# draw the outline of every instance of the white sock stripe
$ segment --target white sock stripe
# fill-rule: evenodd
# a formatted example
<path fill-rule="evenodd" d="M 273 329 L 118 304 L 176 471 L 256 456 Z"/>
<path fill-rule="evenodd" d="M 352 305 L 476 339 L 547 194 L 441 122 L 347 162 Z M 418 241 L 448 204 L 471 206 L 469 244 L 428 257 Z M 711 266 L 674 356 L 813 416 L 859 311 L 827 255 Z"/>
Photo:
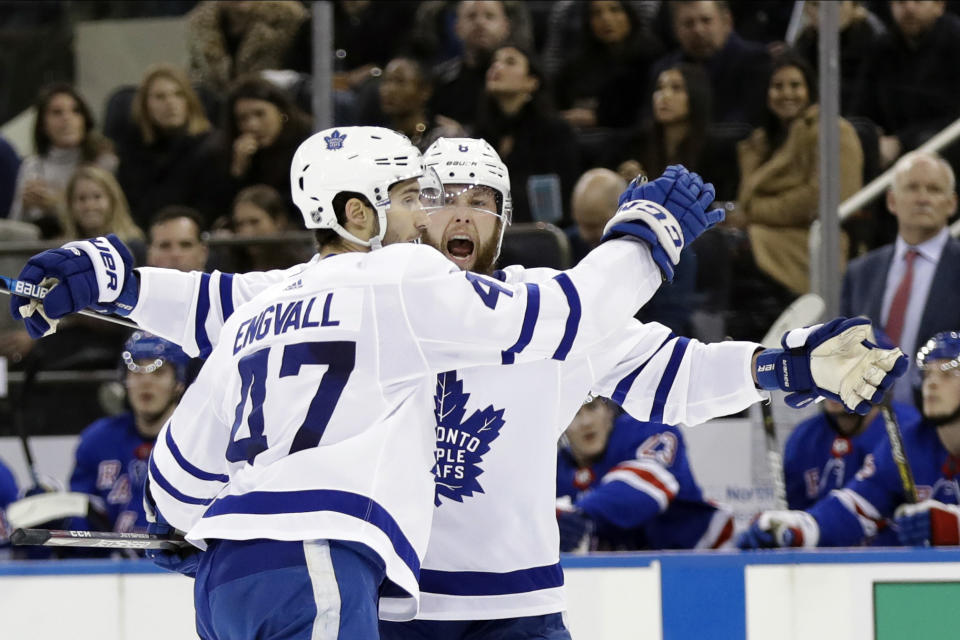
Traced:
<path fill-rule="evenodd" d="M 615 481 L 621 481 L 635 489 L 648 495 L 656 501 L 662 513 L 668 506 L 671 498 L 660 488 L 642 479 L 634 472 L 627 470 L 609 472 L 604 478 L 604 482 Z"/>
<path fill-rule="evenodd" d="M 711 519 L 707 529 L 698 541 L 694 548 L 697 549 L 712 549 L 724 529 L 733 517 L 732 513 L 724 509 L 717 509 Z M 733 535 L 728 540 L 723 543 L 723 547 L 732 545 Z"/>
<path fill-rule="evenodd" d="M 654 476 L 659 482 L 663 484 L 667 491 L 674 495 L 679 491 L 679 484 L 674 475 L 668 470 L 661 465 L 651 461 L 635 460 L 629 460 L 620 463 L 605 475 L 603 481 L 612 473 L 620 470 L 629 469 L 633 469 L 647 472 Z"/>
<path fill-rule="evenodd" d="M 830 493 L 836 496 L 843 506 L 857 518 L 866 536 L 871 537 L 877 534 L 878 528 L 878 523 L 882 518 L 874 506 L 857 493 L 849 489 L 840 489 Z"/>
<path fill-rule="evenodd" d="M 312 634 L 310 640 L 338 640 L 339 636 L 341 603 L 339 589 L 330 553 L 329 545 L 326 540 L 305 541 L 303 545 L 307 569 L 311 580 L 317 613 Z"/>

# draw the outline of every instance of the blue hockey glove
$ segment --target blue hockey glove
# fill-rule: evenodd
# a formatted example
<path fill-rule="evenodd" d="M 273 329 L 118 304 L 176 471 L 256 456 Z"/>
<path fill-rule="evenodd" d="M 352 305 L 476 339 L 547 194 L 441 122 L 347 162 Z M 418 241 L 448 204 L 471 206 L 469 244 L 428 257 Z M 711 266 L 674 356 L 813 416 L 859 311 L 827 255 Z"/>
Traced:
<path fill-rule="evenodd" d="M 824 324 L 788 331 L 781 340 L 784 349 L 767 349 L 758 354 L 755 371 L 760 388 L 769 390 L 778 389 L 789 392 L 785 399 L 787 404 L 795 408 L 803 407 L 819 397 L 826 397 L 843 403 L 848 410 L 864 415 L 869 411 L 872 405 L 877 404 L 896 379 L 906 372 L 908 361 L 899 348 L 884 348 L 876 344 L 869 321 L 865 318 L 846 319 L 841 317 Z"/>
<path fill-rule="evenodd" d="M 819 537 L 819 527 L 815 519 L 809 514 L 803 511 L 789 510 L 763 512 L 751 525 L 748 529 L 738 536 L 737 545 L 740 549 L 780 548 L 785 547 L 816 547 Z"/>
<path fill-rule="evenodd" d="M 49 278 L 57 281 L 39 306 L 29 298 L 15 295 L 11 297 L 10 310 L 14 319 L 22 319 L 31 337 L 38 338 L 50 332 L 53 327 L 51 321 L 88 307 L 103 313 L 114 313 L 125 316 L 133 310 L 139 296 L 139 283 L 133 272 L 133 257 L 126 247 L 115 235 L 68 243 L 61 248 L 45 251 L 32 257 L 17 277 L 22 281 L 38 285 Z"/>
<path fill-rule="evenodd" d="M 575 507 L 558 507 L 556 511 L 560 536 L 560 552 L 584 551 L 589 549 L 591 539 L 596 527 L 593 520 L 581 510 Z"/>
<path fill-rule="evenodd" d="M 158 549 L 145 549 L 145 555 L 157 565 L 166 570 L 179 573 L 191 577 L 196 577 L 202 550 L 190 545 L 175 551 L 170 551 Z M 148 522 L 147 532 L 160 535 L 169 535 L 174 533 L 175 529 L 164 522 Z"/>
<path fill-rule="evenodd" d="M 916 504 L 905 504 L 898 507 L 895 513 L 895 522 L 897 526 L 899 539 L 902 544 L 912 546 L 939 546 L 960 544 L 960 508 L 933 500 L 926 500 Z"/>
<path fill-rule="evenodd" d="M 672 281 L 675 266 L 679 261 L 680 252 L 707 229 L 722 221 L 725 215 L 722 209 L 706 210 L 715 198 L 713 185 L 703 182 L 699 175 L 690 172 L 680 165 L 674 165 L 667 168 L 663 175 L 652 182 L 645 182 L 635 178 L 620 196 L 618 212 L 605 226 L 602 241 L 627 236 L 639 239 L 650 245 L 652 255 L 667 281 Z"/>

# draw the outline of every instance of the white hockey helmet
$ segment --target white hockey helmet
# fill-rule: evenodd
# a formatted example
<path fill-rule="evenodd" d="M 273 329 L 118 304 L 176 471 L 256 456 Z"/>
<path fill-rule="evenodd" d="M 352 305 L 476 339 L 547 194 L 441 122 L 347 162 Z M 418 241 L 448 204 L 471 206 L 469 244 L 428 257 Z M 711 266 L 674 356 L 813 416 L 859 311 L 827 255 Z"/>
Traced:
<path fill-rule="evenodd" d="M 440 137 L 423 153 L 426 166 L 435 168 L 442 185 L 457 185 L 484 186 L 492 188 L 499 195 L 499 215 L 506 226 L 512 222 L 512 202 L 508 169 L 492 146 L 481 138 L 446 138 Z"/>
<path fill-rule="evenodd" d="M 390 204 L 389 189 L 394 183 L 415 178 L 422 178 L 427 172 L 420 151 L 402 134 L 382 127 L 364 126 L 330 128 L 313 134 L 298 147 L 291 164 L 291 193 L 308 229 L 332 229 L 343 238 L 364 246 L 379 248 L 387 227 L 386 211 Z M 334 211 L 333 200 L 340 192 L 354 192 L 362 194 L 375 209 L 379 222 L 379 235 L 366 241 L 356 237 L 341 226 Z"/>

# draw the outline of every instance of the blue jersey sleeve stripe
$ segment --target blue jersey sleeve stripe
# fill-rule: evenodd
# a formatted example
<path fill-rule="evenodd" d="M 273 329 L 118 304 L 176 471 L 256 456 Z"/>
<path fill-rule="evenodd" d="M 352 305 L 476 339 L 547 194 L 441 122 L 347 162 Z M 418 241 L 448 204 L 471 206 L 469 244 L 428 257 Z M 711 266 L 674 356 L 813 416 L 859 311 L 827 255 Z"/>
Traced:
<path fill-rule="evenodd" d="M 229 479 L 228 475 L 208 472 L 198 468 L 185 459 L 172 437 L 171 430 L 168 428 L 166 433 L 165 442 L 174 459 L 183 470 L 200 480 L 227 483 Z"/>
<path fill-rule="evenodd" d="M 567 299 L 569 307 L 569 312 L 563 336 L 559 345 L 552 358 L 563 362 L 569 353 L 578 332 L 582 311 L 579 295 L 573 283 L 566 274 L 562 273 L 554 277 L 559 284 Z"/>
<path fill-rule="evenodd" d="M 413 547 L 389 512 L 369 497 L 354 493 L 336 490 L 316 489 L 318 490 L 256 492 L 220 497 L 204 513 L 203 518 L 239 514 L 272 515 L 332 511 L 347 515 L 368 522 L 382 531 L 389 539 L 396 553 L 418 579 L 420 571 L 420 561 Z"/>
<path fill-rule="evenodd" d="M 198 294 L 197 306 L 195 320 L 195 340 L 199 350 L 201 359 L 209 356 L 212 350 L 211 344 L 205 328 L 205 324 L 209 311 L 210 304 L 209 299 L 209 285 L 210 275 L 203 273 L 201 279 Z"/>
<path fill-rule="evenodd" d="M 221 273 L 219 280 L 219 294 L 223 320 L 225 321 L 232 315 L 234 308 L 232 296 L 233 282 L 233 274 Z"/>
<path fill-rule="evenodd" d="M 622 405 L 634 382 L 638 376 L 657 353 L 671 340 L 676 336 L 671 332 L 667 337 L 657 348 L 651 356 L 623 378 L 617 385 L 611 399 L 619 405 Z"/>
<path fill-rule="evenodd" d="M 187 495 L 176 489 L 159 471 L 152 456 L 151 455 L 149 466 L 150 476 L 154 482 L 176 500 L 183 503 L 197 505 L 207 505 L 211 503 L 212 499 L 199 498 Z"/>
<path fill-rule="evenodd" d="M 666 401 L 675 379 L 686 350 L 689 344 L 689 339 L 685 337 L 680 337 L 675 344 L 666 368 L 655 393 L 654 401 L 651 409 L 650 418 L 650 422 L 663 422 L 663 415 Z"/>
<path fill-rule="evenodd" d="M 453 571 L 423 570 L 420 575 L 420 586 L 421 592 L 458 596 L 479 596 L 510 595 L 560 587 L 564 584 L 563 573 L 559 563 L 552 565 L 542 566 L 502 573 L 470 571 Z"/>
<path fill-rule="evenodd" d="M 521 328 L 520 336 L 515 344 L 502 353 L 502 364 L 512 364 L 514 361 L 515 354 L 520 353 L 529 343 L 532 338 L 535 325 L 539 314 L 540 300 L 539 285 L 527 283 L 525 286 L 527 290 L 527 305 L 525 310 Z"/>

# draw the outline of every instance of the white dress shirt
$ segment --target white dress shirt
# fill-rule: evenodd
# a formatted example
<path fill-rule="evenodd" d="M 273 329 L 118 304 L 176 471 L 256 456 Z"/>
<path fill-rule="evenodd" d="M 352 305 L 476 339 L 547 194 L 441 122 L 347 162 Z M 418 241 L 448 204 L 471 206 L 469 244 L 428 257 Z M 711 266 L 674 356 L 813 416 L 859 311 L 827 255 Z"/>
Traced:
<path fill-rule="evenodd" d="M 896 240 L 894 254 L 887 276 L 881 312 L 883 327 L 887 325 L 891 306 L 895 294 L 906 271 L 906 253 L 912 249 L 918 253 L 913 266 L 913 279 L 905 314 L 904 323 L 899 345 L 910 360 L 910 371 L 895 384 L 893 400 L 914 404 L 911 385 L 919 380 L 914 361 L 919 341 L 926 341 L 930 336 L 917 336 L 938 262 L 949 237 L 948 229 L 944 228 L 935 236 L 917 245 L 909 245 L 899 234 Z"/>

